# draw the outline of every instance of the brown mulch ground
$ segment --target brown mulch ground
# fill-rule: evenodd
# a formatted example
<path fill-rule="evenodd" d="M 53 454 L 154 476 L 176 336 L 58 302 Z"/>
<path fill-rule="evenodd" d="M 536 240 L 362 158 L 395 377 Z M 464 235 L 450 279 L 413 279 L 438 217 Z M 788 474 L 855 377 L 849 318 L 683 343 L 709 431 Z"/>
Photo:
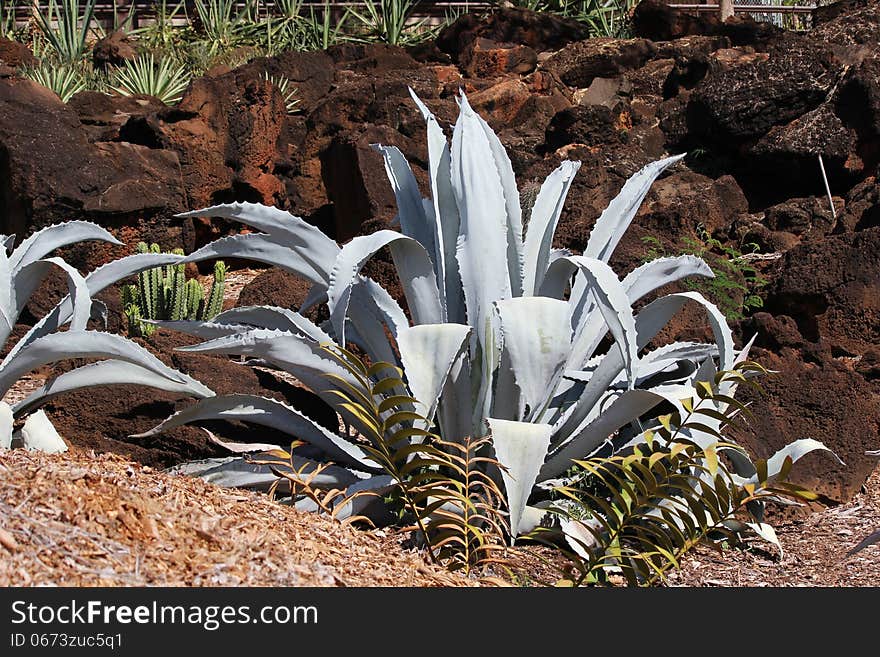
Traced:
<path fill-rule="evenodd" d="M 98 455 L 75 449 L 59 456 L 16 450 L 0 450 L 0 586 L 33 586 L 37 585 L 92 586 L 469 586 L 477 583 L 426 564 L 418 553 L 402 549 L 397 535 L 382 531 L 364 531 L 272 502 L 267 496 L 219 488 L 196 479 L 171 476 L 111 454 Z"/>
<path fill-rule="evenodd" d="M 76 449 L 59 456 L 0 449 L 0 586 L 64 585 L 155 586 L 474 586 L 480 583 L 427 564 L 419 553 L 402 548 L 403 535 L 385 530 L 364 531 L 272 502 L 264 495 L 219 488 L 196 479 L 172 476 L 113 455 L 100 455 Z M 865 536 L 880 527 L 880 469 L 851 503 L 775 525 L 785 552 L 782 560 L 769 545 L 753 540 L 746 549 L 727 550 L 722 554 L 701 546 L 686 558 L 681 571 L 670 574 L 669 586 L 773 587 L 802 586 L 880 586 L 880 544 L 847 558 L 847 552 Z M 560 563 L 545 551 L 518 549 L 512 556 L 513 572 L 494 574 L 519 587 L 551 584 L 561 577 Z"/>
<path fill-rule="evenodd" d="M 880 528 L 880 467 L 874 471 L 861 492 L 850 503 L 813 513 L 803 519 L 773 522 L 784 551 L 781 559 L 773 546 L 759 541 L 752 541 L 750 550 L 727 550 L 722 554 L 704 547 L 698 547 L 683 565 L 683 571 L 671 574 L 670 584 L 679 586 L 820 587 L 847 587 L 880 586 L 880 542 L 848 557 L 848 552 L 864 538 Z"/>

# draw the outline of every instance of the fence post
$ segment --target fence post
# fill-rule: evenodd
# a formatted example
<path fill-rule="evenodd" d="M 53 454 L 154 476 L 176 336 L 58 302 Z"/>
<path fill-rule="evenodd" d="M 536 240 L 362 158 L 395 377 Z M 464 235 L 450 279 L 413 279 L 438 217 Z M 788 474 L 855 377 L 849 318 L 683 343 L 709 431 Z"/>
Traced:
<path fill-rule="evenodd" d="M 719 12 L 720 20 L 723 22 L 734 15 L 733 0 L 719 0 Z"/>

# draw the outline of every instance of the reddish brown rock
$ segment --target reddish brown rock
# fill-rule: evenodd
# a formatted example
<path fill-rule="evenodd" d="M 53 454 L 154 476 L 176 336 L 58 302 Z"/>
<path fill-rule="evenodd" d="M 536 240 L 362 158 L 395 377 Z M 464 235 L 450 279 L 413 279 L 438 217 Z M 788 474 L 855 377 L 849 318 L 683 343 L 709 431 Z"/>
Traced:
<path fill-rule="evenodd" d="M 802 244 L 785 254 L 780 261 L 777 272 L 767 291 L 765 309 L 775 315 L 785 314 L 794 317 L 804 338 L 812 342 L 826 341 L 834 354 L 856 356 L 880 343 L 880 228 L 870 228 L 856 233 L 830 236 L 820 241 Z"/>
<path fill-rule="evenodd" d="M 149 96 L 115 96 L 93 91 L 83 91 L 73 96 L 67 105 L 76 112 L 90 142 L 105 141 L 119 141 L 121 128 L 133 117 L 145 117 L 164 108 L 164 104 L 156 98 Z"/>
<path fill-rule="evenodd" d="M 130 61 L 137 59 L 138 54 L 134 44 L 128 35 L 122 31 L 114 31 L 97 40 L 92 49 L 92 60 L 96 68 L 104 70 L 112 66 L 121 66 Z"/>
<path fill-rule="evenodd" d="M 513 120 L 525 104 L 532 96 L 528 87 L 524 82 L 518 79 L 508 79 L 479 92 L 469 95 L 468 99 L 472 107 L 483 117 L 501 125 L 512 125 Z"/>
<path fill-rule="evenodd" d="M 139 386 L 118 386 L 89 388 L 55 397 L 44 408 L 56 427 L 72 445 L 123 454 L 148 465 L 167 466 L 190 460 L 229 454 L 224 450 L 211 443 L 207 433 L 197 426 L 188 425 L 148 438 L 130 438 L 131 434 L 148 430 L 175 412 L 192 404 L 195 400 Z M 336 430 L 338 423 L 334 412 L 310 392 L 280 380 L 272 375 L 221 357 L 173 351 L 176 347 L 196 343 L 196 339 L 160 328 L 152 337 L 140 341 L 167 364 L 186 372 L 220 394 L 237 393 L 261 395 L 292 403 L 318 422 Z M 200 424 L 222 439 L 244 442 L 258 442 L 289 445 L 293 436 L 264 427 L 257 428 L 239 423 L 214 421 Z M 77 363 L 70 363 L 56 369 L 57 374 Z"/>
<path fill-rule="evenodd" d="M 17 68 L 21 66 L 29 66 L 37 64 L 38 60 L 27 46 L 16 41 L 0 37 L 0 63 L 12 68 Z"/>
<path fill-rule="evenodd" d="M 537 62 L 537 55 L 534 50 L 524 45 L 512 43 L 500 43 L 480 37 L 475 39 L 462 53 L 460 57 L 460 65 L 465 74 L 473 78 L 489 78 L 512 74 L 526 75 L 535 69 Z"/>
<path fill-rule="evenodd" d="M 612 77 L 628 71 L 639 69 L 656 55 L 656 46 L 650 41 L 643 39 L 628 39 L 595 38 L 574 43 L 562 49 L 549 58 L 542 66 L 557 75 L 561 81 L 571 87 L 587 89 L 596 77 Z"/>
<path fill-rule="evenodd" d="M 122 231 L 127 226 L 149 226 L 165 234 L 179 232 L 169 217 L 187 207 L 180 185 L 180 167 L 175 153 L 121 142 L 89 142 L 75 111 L 62 103 L 47 89 L 26 80 L 0 80 L 0 189 L 0 206 L 3 218 L 2 232 L 23 236 L 40 227 L 71 219 L 88 219 Z M 89 243 L 81 248 L 81 266 L 93 267 L 104 262 L 101 258 L 112 254 L 121 255 L 123 251 Z M 86 256 L 86 252 L 94 252 L 96 260 Z"/>
<path fill-rule="evenodd" d="M 818 363 L 805 361 L 795 349 L 784 347 L 780 352 L 758 348 L 751 354 L 752 358 L 775 373 L 759 379 L 765 394 L 741 387 L 737 397 L 751 404 L 751 414 L 747 431 L 737 431 L 735 437 L 755 458 L 768 458 L 777 450 L 789 443 L 802 438 L 811 438 L 821 441 L 846 463 L 841 465 L 826 453 L 818 452 L 809 454 L 796 464 L 791 475 L 792 480 L 820 494 L 826 503 L 839 503 L 848 501 L 858 492 L 877 465 L 876 459 L 865 455 L 866 450 L 875 449 L 880 428 L 880 391 L 875 383 L 868 382 L 845 361 L 829 358 Z"/>

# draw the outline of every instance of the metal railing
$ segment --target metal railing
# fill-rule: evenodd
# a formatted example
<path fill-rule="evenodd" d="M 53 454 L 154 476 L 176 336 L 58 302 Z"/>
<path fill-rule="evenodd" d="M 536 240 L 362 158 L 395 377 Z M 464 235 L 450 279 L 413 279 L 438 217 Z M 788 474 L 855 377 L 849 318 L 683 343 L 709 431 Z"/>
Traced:
<path fill-rule="evenodd" d="M 808 20 L 817 5 L 784 5 L 772 0 L 742 0 L 733 7 L 734 13 L 749 13 L 755 18 L 780 24 L 780 17 L 799 17 L 800 21 Z M 111 24 L 115 17 L 124 18 L 133 12 L 132 22 L 135 27 L 141 19 L 150 20 L 156 17 L 156 0 L 103 0 L 96 3 L 95 16 L 101 24 Z M 444 17 L 448 11 L 485 11 L 498 4 L 490 1 L 444 0 L 420 0 L 415 7 L 414 17 Z M 5 10 L 13 9 L 18 20 L 26 21 L 37 4 L 44 8 L 47 4 L 46 0 L 0 0 Z M 343 11 L 348 7 L 363 7 L 365 2 L 353 0 L 303 0 L 303 8 L 321 8 L 326 6 L 335 11 Z M 720 11 L 718 3 L 680 3 L 670 2 L 670 7 L 688 12 L 713 13 Z M 262 11 L 273 11 L 276 3 L 271 0 L 263 0 L 259 3 Z M 193 17 L 195 1 L 183 0 L 187 15 Z M 170 9 L 179 5 L 178 1 L 168 0 L 167 5 Z M 247 5 L 246 0 L 235 2 L 237 10 Z"/>

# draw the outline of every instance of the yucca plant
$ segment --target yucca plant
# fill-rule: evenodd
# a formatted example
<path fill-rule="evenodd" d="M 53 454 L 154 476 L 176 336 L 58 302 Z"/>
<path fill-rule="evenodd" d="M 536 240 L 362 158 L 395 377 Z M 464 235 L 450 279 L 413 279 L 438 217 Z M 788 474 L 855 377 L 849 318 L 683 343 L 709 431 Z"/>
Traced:
<path fill-rule="evenodd" d="M 20 74 L 24 77 L 33 81 L 51 90 L 60 98 L 62 102 L 66 103 L 76 94 L 87 89 L 88 85 L 81 69 L 78 65 L 68 64 L 53 64 L 46 61 L 32 67 L 25 66 L 20 69 Z"/>
<path fill-rule="evenodd" d="M 300 101 L 296 96 L 299 90 L 292 86 L 290 79 L 282 75 L 270 75 L 268 71 L 264 71 L 263 78 L 278 89 L 284 100 L 285 108 L 288 114 L 296 113 L 297 107 Z"/>
<path fill-rule="evenodd" d="M 298 21 L 297 28 L 295 49 L 310 50 L 326 50 L 332 46 L 350 40 L 346 30 L 349 22 L 353 12 L 349 6 L 340 18 L 335 19 L 329 1 L 325 1 L 322 7 L 318 9 L 314 6 L 309 6 L 309 12 Z"/>
<path fill-rule="evenodd" d="M 92 35 L 97 24 L 94 16 L 96 0 L 48 0 L 45 12 L 39 3 L 35 3 L 37 24 L 44 38 L 53 51 L 56 59 L 65 64 L 75 64 L 84 58 L 89 48 L 88 40 Z"/>
<path fill-rule="evenodd" d="M 400 368 L 430 427 L 447 443 L 490 435 L 494 456 L 504 467 L 491 475 L 504 486 L 512 537 L 532 529 L 544 514 L 549 492 L 577 459 L 613 454 L 632 445 L 668 404 L 677 409 L 694 394 L 696 382 L 712 378 L 716 369 L 731 370 L 747 351 L 738 352 L 721 311 L 696 292 L 669 294 L 634 310 L 634 305 L 657 289 L 691 275 L 712 276 L 709 266 L 694 256 L 659 258 L 619 279 L 607 263 L 656 177 L 684 156 L 672 157 L 650 164 L 632 176 L 597 221 L 582 256 L 551 248 L 563 205 L 580 163 L 565 161 L 545 180 L 535 199 L 526 231 L 512 166 L 499 139 L 462 96 L 451 147 L 433 114 L 413 95 L 428 125 L 428 172 L 433 198 L 423 199 L 412 171 L 398 148 L 378 146 L 396 197 L 401 231 L 381 230 L 340 245 L 300 218 L 274 208 L 248 203 L 224 204 L 181 215 L 228 218 L 261 231 L 219 239 L 187 257 L 187 261 L 238 256 L 280 266 L 312 282 L 312 290 L 300 311 L 265 307 L 243 307 L 221 313 L 213 322 L 162 323 L 209 341 L 185 349 L 194 352 L 243 355 L 288 372 L 331 404 L 338 389 L 329 376 L 346 372 L 319 347 L 323 344 L 356 345 L 371 362 L 386 362 Z M 145 436 L 189 422 L 230 417 L 278 427 L 318 447 L 312 457 L 368 472 L 372 462 L 353 437 L 310 424 L 289 406 L 274 400 L 236 395 L 206 400 L 169 418 Z M 680 342 L 644 351 L 664 325 L 687 303 L 705 310 L 716 343 Z M 360 272 L 364 264 L 381 249 L 389 248 L 407 300 L 409 317 L 386 290 Z M 319 327 L 300 313 L 318 303 L 326 303 L 330 320 Z M 754 463 L 738 456 L 733 465 L 743 477 L 755 474 Z M 718 399 L 732 399 L 736 381 L 721 382 Z M 344 419 L 364 435 L 370 428 L 342 408 Z M 719 415 L 729 401 L 718 401 Z M 607 335 L 614 344 L 602 348 Z"/>
<path fill-rule="evenodd" d="M 422 31 L 427 19 L 412 21 L 412 13 L 420 0 L 365 0 L 363 13 L 352 9 L 352 14 L 368 32 L 369 36 L 391 45 L 406 45 L 422 40 L 427 37 L 428 33 Z"/>
<path fill-rule="evenodd" d="M 734 541 L 751 531 L 783 551 L 773 528 L 763 520 L 765 502 L 815 500 L 816 494 L 786 480 L 793 464 L 808 451 L 825 448 L 820 442 L 803 439 L 783 448 L 770 459 L 755 462 L 756 473 L 748 479 L 737 475 L 729 469 L 724 457 L 749 458 L 742 448 L 724 439 L 723 430 L 735 425 L 748 408 L 735 400 L 722 400 L 716 391 L 726 380 L 758 386 L 746 376 L 764 368 L 746 361 L 729 372 L 719 372 L 712 381 L 697 386 L 697 396 L 682 402 L 686 415 L 674 413 L 660 417 L 658 427 L 644 431 L 639 442 L 625 454 L 574 461 L 574 473 L 556 491 L 563 499 L 551 508 L 561 518 L 558 527 L 537 527 L 529 537 L 556 545 L 568 543 L 565 551 L 578 574 L 561 582 L 566 584 L 607 583 L 610 574 L 619 573 L 629 584 L 648 586 L 665 579 L 669 570 L 679 568 L 682 557 L 700 542 L 719 546 L 723 541 Z M 721 420 L 718 430 L 703 424 L 706 419 Z M 715 437 L 715 442 L 693 441 L 692 435 Z M 717 408 L 720 401 L 728 402 L 726 411 L 719 415 Z"/>
<path fill-rule="evenodd" d="M 17 32 L 14 7 L 5 5 L 7 3 L 0 3 L 0 37 L 10 39 L 14 39 Z"/>
<path fill-rule="evenodd" d="M 151 52 L 128 61 L 113 72 L 110 85 L 112 90 L 120 95 L 145 95 L 154 96 L 167 105 L 171 105 L 179 102 L 190 81 L 190 76 L 186 67 L 167 57 L 161 58 L 157 61 Z"/>
<path fill-rule="evenodd" d="M 247 42 L 249 33 L 253 31 L 255 24 L 253 19 L 256 11 L 256 0 L 246 0 L 242 8 L 237 8 L 238 2 L 234 0 L 195 0 L 194 5 L 196 15 L 209 50 L 213 54 L 234 48 Z"/>
<path fill-rule="evenodd" d="M 59 268 L 67 279 L 69 294 L 48 314 L 37 322 L 10 350 L 0 364 L 0 399 L 24 375 L 43 366 L 69 359 L 102 359 L 51 378 L 42 386 L 11 406 L 0 401 L 0 446 L 9 448 L 12 441 L 13 421 L 26 415 L 54 396 L 83 387 L 132 383 L 197 397 L 207 397 L 214 394 L 210 389 L 186 375 L 167 366 L 142 347 L 120 336 L 86 328 L 90 318 L 106 314 L 106 308 L 91 298 L 113 282 L 151 266 L 176 263 L 181 257 L 164 254 L 144 254 L 121 259 L 99 268 L 84 277 L 61 258 L 48 256 L 55 249 L 86 240 L 98 240 L 118 245 L 122 244 L 103 228 L 89 222 L 72 221 L 35 232 L 16 247 L 14 235 L 0 237 L 0 343 L 5 344 L 29 298 L 53 268 Z M 22 436 L 26 445 L 52 444 L 48 420 L 38 415 L 39 420 L 30 436 L 24 431 Z"/>

